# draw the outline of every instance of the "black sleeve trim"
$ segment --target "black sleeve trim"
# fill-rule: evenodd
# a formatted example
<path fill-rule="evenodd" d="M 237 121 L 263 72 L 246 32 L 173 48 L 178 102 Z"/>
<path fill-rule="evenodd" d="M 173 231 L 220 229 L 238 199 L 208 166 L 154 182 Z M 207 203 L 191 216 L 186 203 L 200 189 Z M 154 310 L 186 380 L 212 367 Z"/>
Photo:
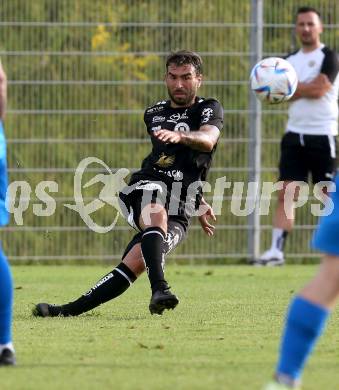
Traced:
<path fill-rule="evenodd" d="M 299 49 L 294 51 L 290 53 L 289 53 L 286 55 L 282 57 L 282 58 L 286 60 L 290 57 L 293 56 L 298 53 Z"/>
<path fill-rule="evenodd" d="M 320 73 L 323 73 L 327 75 L 332 84 L 335 80 L 338 74 L 339 70 L 339 63 L 337 53 L 333 51 L 326 47 L 325 46 L 322 50 L 325 56 L 321 67 Z"/>

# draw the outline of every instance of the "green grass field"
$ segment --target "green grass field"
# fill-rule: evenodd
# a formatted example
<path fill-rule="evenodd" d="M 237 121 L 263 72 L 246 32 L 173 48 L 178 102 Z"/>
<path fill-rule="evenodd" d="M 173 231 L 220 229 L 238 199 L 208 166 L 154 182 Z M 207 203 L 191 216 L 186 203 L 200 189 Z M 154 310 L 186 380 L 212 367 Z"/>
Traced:
<path fill-rule="evenodd" d="M 121 297 L 85 315 L 75 318 L 36 319 L 31 316 L 31 309 L 34 303 L 45 301 L 59 303 L 75 298 L 111 268 L 101 266 L 18 266 L 13 268 L 15 279 L 14 341 L 17 350 L 18 366 L 14 368 L 1 368 L 0 390 L 58 389 L 179 390 L 259 390 L 272 374 L 285 308 L 290 298 L 315 271 L 316 266 L 289 266 L 278 269 L 262 269 L 246 267 L 198 266 L 167 266 L 167 275 L 173 290 L 179 295 L 181 302 L 176 310 L 165 313 L 162 317 L 149 315 L 148 307 L 150 293 L 147 279 L 144 275 L 134 286 Z M 314 390 L 318 389 L 335 390 L 339 388 L 338 360 L 339 356 L 339 332 L 336 326 L 338 314 L 332 316 L 327 333 L 321 340 L 305 371 L 304 380 L 304 390 Z"/>

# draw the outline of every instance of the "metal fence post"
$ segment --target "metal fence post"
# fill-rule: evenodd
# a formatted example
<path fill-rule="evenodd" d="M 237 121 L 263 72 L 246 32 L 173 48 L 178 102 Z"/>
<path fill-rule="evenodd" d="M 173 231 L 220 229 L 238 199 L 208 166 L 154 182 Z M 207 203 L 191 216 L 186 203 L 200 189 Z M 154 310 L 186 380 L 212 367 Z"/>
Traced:
<path fill-rule="evenodd" d="M 249 150 L 249 182 L 254 182 L 258 183 L 258 194 L 261 172 L 261 105 L 252 92 L 250 93 L 249 134 L 250 141 Z M 263 0 L 251 0 L 251 26 L 250 46 L 251 54 L 250 58 L 251 68 L 262 58 L 263 36 Z M 249 215 L 248 220 L 249 229 L 248 230 L 248 251 L 250 258 L 257 258 L 260 251 L 260 218 L 258 206 L 258 197 L 255 198 L 256 206 L 253 212 Z"/>

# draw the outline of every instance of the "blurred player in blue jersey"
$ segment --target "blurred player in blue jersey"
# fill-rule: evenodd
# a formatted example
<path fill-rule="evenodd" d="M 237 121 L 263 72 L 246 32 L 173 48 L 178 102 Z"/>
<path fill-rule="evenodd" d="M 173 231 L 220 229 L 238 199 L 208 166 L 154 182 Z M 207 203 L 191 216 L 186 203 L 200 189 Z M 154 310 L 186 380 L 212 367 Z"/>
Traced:
<path fill-rule="evenodd" d="M 321 265 L 317 274 L 299 293 L 291 302 L 286 317 L 286 321 L 281 343 L 279 360 L 276 368 L 275 381 L 268 384 L 265 390 L 283 390 L 300 388 L 300 379 L 305 364 L 312 351 L 315 344 L 324 330 L 327 320 L 339 297 L 339 180 L 339 175 L 335 179 L 336 191 L 331 194 L 334 208 L 331 214 L 321 218 L 313 237 L 312 247 L 325 253 Z"/>
<path fill-rule="evenodd" d="M 15 356 L 12 341 L 12 328 L 11 330 L 12 318 L 13 287 L 11 274 L 7 259 L 3 251 L 1 243 L 0 244 L 0 366 L 15 364 Z M 5 204 L 7 185 L 7 172 L 6 149 L 6 142 L 3 127 L 3 122 L 5 114 L 7 95 L 7 78 L 0 61 L 0 226 L 3 226 L 7 224 L 9 220 L 9 215 L 6 209 Z"/>

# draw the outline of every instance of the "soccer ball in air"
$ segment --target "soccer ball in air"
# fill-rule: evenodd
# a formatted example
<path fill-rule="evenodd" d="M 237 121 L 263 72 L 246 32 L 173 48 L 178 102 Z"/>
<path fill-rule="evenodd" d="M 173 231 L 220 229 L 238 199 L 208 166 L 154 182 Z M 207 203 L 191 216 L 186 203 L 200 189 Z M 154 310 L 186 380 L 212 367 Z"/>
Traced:
<path fill-rule="evenodd" d="M 272 104 L 280 103 L 289 99 L 292 97 L 296 90 L 298 81 L 296 73 L 292 65 L 287 61 L 281 58 L 275 57 L 271 57 L 262 60 L 255 65 L 252 70 L 250 76 L 250 80 L 251 88 L 259 100 Z"/>

